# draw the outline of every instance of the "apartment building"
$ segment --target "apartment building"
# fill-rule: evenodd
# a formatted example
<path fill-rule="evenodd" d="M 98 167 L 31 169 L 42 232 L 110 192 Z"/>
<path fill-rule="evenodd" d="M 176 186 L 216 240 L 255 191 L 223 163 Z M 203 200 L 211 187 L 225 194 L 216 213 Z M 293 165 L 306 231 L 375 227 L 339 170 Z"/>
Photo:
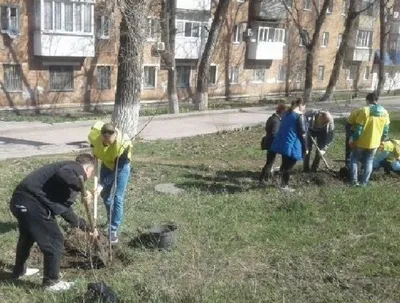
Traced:
<path fill-rule="evenodd" d="M 51 105 L 56 106 L 76 104 L 93 105 L 114 100 L 117 76 L 118 32 L 118 18 L 112 18 L 108 6 L 108 0 L 0 0 L 1 17 L 0 54 L 0 107 Z M 312 0 L 287 0 L 284 5 L 281 0 L 232 0 L 212 60 L 209 78 L 209 98 L 244 97 L 261 98 L 271 94 L 303 90 L 305 71 L 305 58 L 304 37 L 311 36 L 315 17 L 315 8 Z M 178 94 L 181 100 L 189 99 L 194 95 L 198 66 L 212 21 L 213 4 L 212 0 L 177 0 L 175 60 L 176 64 Z M 341 90 L 373 89 L 376 84 L 376 66 L 379 61 L 379 19 L 377 6 L 370 6 L 357 20 L 336 89 Z M 142 83 L 142 102 L 167 100 L 167 70 L 159 55 L 165 50 L 161 28 L 165 25 L 160 12 L 164 8 L 161 0 L 156 8 L 152 8 L 147 20 Z M 323 90 L 327 86 L 337 50 L 341 40 L 349 0 L 332 0 L 320 37 L 314 62 L 314 90 Z M 395 5 L 391 14 L 392 30 L 388 44 L 388 56 L 392 65 L 387 76 L 400 76 L 396 71 L 399 60 L 399 6 Z M 305 34 L 302 38 L 287 11 L 286 7 L 295 7 Z M 370 0 L 358 0 L 360 7 L 367 7 Z"/>

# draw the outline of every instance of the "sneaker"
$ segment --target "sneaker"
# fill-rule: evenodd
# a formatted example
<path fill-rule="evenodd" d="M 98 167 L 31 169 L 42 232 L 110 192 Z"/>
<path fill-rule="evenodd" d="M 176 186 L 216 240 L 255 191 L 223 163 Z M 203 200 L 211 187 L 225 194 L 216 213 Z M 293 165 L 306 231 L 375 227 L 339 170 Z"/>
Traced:
<path fill-rule="evenodd" d="M 35 275 L 39 273 L 39 269 L 37 268 L 27 268 L 25 274 L 24 272 L 23 276 L 31 276 Z"/>
<path fill-rule="evenodd" d="M 60 281 L 55 284 L 50 286 L 45 287 L 45 289 L 46 291 L 55 292 L 65 291 L 70 289 L 71 288 L 75 285 L 75 282 L 70 282 Z"/>
<path fill-rule="evenodd" d="M 281 190 L 288 192 L 295 192 L 295 189 L 292 188 L 286 185 L 287 186 L 283 186 L 282 185 Z"/>
<path fill-rule="evenodd" d="M 112 231 L 110 235 L 110 243 L 113 244 L 117 244 L 118 242 L 118 236 L 116 231 Z"/>
<path fill-rule="evenodd" d="M 354 187 L 359 187 L 360 186 L 359 182 L 354 182 L 350 185 Z"/>

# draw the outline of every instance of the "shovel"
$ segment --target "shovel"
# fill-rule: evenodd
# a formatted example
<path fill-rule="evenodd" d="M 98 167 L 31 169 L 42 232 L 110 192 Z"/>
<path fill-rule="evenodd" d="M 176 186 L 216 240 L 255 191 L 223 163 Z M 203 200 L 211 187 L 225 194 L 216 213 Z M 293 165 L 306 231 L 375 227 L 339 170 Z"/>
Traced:
<path fill-rule="evenodd" d="M 94 232 L 95 226 L 90 212 L 90 208 L 88 203 L 85 197 L 86 195 L 86 188 L 83 177 L 79 175 L 79 178 L 81 186 L 81 198 L 82 202 L 84 205 L 86 214 L 91 232 Z M 93 239 L 93 244 L 95 249 L 96 255 L 106 267 L 109 261 L 109 256 L 106 250 L 105 248 L 104 250 L 103 244 L 101 240 L 101 235 L 98 236 L 100 237 Z"/>
<path fill-rule="evenodd" d="M 321 157 L 325 165 L 329 172 L 333 173 L 333 175 L 334 173 L 336 177 L 337 176 L 337 172 L 336 172 L 331 168 L 326 160 L 326 159 L 319 148 L 316 141 L 315 140 L 312 136 L 309 136 L 310 139 L 311 137 L 312 142 L 314 145 L 317 151 Z"/>

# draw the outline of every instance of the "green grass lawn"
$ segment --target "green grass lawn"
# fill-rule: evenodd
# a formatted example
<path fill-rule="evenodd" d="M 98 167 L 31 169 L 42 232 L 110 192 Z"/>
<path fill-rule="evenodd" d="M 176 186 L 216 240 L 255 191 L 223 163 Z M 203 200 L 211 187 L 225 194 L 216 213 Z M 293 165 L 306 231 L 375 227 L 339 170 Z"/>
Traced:
<path fill-rule="evenodd" d="M 296 193 L 283 193 L 274 187 L 260 188 L 255 181 L 264 162 L 264 154 L 259 149 L 259 141 L 263 134 L 262 126 L 245 130 L 171 141 L 160 141 L 136 144 L 133 175 L 126 198 L 125 217 L 119 246 L 125 255 L 124 263 L 106 269 L 92 270 L 62 269 L 65 280 L 77 279 L 78 283 L 76 290 L 61 294 L 47 294 L 40 289 L 41 277 L 24 280 L 15 285 L 4 280 L 0 281 L 0 302 L 76 302 L 76 297 L 85 293 L 87 283 L 102 280 L 111 286 L 125 302 L 356 302 L 400 302 L 400 224 L 400 205 L 398 197 L 398 180 L 377 174 L 368 188 L 350 188 L 338 180 L 326 178 L 325 186 L 318 186 L 300 174 L 294 179 L 297 189 Z M 15 221 L 8 209 L 8 201 L 15 186 L 26 174 L 42 164 L 60 159 L 70 159 L 71 155 L 0 161 L 1 180 L 0 259 L 0 269 L 6 270 L 12 265 L 17 237 Z M 128 243 L 138 235 L 138 230 L 163 221 L 175 221 L 179 227 L 179 238 L 176 248 L 169 252 L 152 251 L 130 247 Z M 343 125 L 338 121 L 335 142 L 327 154 L 328 162 L 338 168 L 344 163 L 334 161 L 343 159 Z M 178 196 L 170 196 L 153 191 L 156 184 L 173 182 L 186 191 Z M 36 255 L 29 260 L 31 265 L 40 266 L 41 259 Z M 394 136 L 400 137 L 399 123 L 393 121 Z M 101 223 L 105 222 L 104 207 L 100 207 Z M 85 214 L 79 204 L 76 211 Z"/>

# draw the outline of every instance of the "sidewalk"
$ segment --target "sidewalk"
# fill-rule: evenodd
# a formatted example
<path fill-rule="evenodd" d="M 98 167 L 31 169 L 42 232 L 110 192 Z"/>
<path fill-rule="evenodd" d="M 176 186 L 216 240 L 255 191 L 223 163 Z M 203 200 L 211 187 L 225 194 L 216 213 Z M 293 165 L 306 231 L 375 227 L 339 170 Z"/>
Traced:
<path fill-rule="evenodd" d="M 68 153 L 88 147 L 87 138 L 90 127 L 94 121 L 74 122 L 50 124 L 38 122 L 0 122 L 0 160 L 32 156 Z M 139 136 L 145 140 L 170 139 L 194 136 L 213 133 L 224 130 L 229 130 L 265 123 L 266 119 L 274 112 L 274 106 L 256 107 L 227 110 L 215 110 L 207 112 L 188 113 L 176 115 L 162 115 L 153 117 L 140 117 L 138 131 L 145 127 Z M 319 108 L 323 107 L 329 109 L 336 118 L 347 114 L 352 109 L 343 103 L 330 102 L 322 104 L 310 104 L 309 108 Z M 358 102 L 350 106 L 359 106 Z M 148 123 L 151 118 L 152 122 Z"/>

